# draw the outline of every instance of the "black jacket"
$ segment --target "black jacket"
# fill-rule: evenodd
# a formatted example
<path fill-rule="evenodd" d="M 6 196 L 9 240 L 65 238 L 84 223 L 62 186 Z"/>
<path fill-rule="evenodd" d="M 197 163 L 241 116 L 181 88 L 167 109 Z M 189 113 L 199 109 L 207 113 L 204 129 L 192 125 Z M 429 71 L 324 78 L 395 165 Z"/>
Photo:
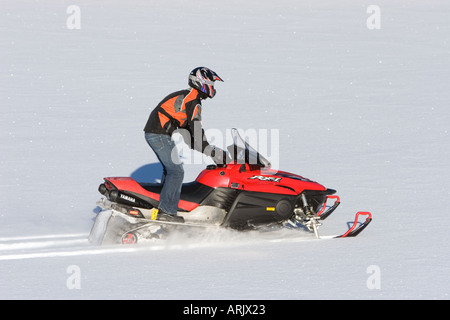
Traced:
<path fill-rule="evenodd" d="M 179 90 L 171 94 L 164 98 L 155 108 L 151 113 L 145 126 L 144 131 L 149 133 L 164 134 L 171 136 L 176 129 L 185 129 L 176 131 L 181 133 L 186 143 L 192 148 L 200 152 L 204 152 L 209 145 L 206 139 L 201 123 L 201 113 L 202 109 L 201 100 L 204 97 L 203 94 L 195 89 Z"/>

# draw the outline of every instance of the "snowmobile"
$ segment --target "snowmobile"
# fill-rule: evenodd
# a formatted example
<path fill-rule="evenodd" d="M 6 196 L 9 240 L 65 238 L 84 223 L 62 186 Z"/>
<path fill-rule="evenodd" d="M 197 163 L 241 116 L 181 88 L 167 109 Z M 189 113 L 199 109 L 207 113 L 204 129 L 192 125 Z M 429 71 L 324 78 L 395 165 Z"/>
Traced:
<path fill-rule="evenodd" d="M 340 205 L 340 198 L 335 194 L 337 190 L 327 188 L 316 182 L 296 174 L 272 169 L 269 161 L 248 144 L 239 134 L 238 129 L 232 129 L 233 144 L 227 147 L 231 161 L 225 164 L 208 165 L 198 176 L 195 181 L 183 184 L 177 214 L 185 219 L 184 223 L 157 220 L 156 216 L 162 184 L 156 183 L 140 183 L 129 177 L 106 177 L 97 190 L 104 196 L 98 203 L 101 209 L 96 218 L 89 237 L 92 244 L 112 244 L 117 243 L 132 244 L 144 239 L 160 239 L 170 232 L 196 228 L 228 228 L 241 231 L 274 228 L 298 228 L 315 234 L 316 238 L 320 238 L 318 228 L 322 223 Z M 328 237 L 355 237 L 373 220 L 370 212 L 357 212 L 353 225 L 344 234 Z M 366 216 L 365 222 L 359 223 L 359 216 Z"/>

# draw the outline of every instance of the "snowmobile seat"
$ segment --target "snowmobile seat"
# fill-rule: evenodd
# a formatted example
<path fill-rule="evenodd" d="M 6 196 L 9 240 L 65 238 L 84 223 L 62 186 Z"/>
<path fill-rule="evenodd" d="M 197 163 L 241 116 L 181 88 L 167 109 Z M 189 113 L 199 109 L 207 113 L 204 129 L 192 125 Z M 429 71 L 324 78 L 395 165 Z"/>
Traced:
<path fill-rule="evenodd" d="M 210 187 L 196 181 L 187 183 L 183 183 L 181 192 L 180 199 L 181 200 L 187 201 L 199 204 L 214 190 Z M 163 184 L 159 183 L 139 183 L 147 191 L 155 193 L 160 194 L 163 186 Z"/>

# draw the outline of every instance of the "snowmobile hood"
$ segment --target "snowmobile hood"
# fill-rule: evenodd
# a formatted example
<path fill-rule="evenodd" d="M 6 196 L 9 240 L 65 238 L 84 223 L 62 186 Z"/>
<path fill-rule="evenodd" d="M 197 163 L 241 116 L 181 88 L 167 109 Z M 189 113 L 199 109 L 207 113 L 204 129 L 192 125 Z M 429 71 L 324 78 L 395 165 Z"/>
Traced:
<path fill-rule="evenodd" d="M 219 187 L 250 191 L 269 193 L 277 193 L 291 195 L 297 195 L 306 190 L 318 190 L 322 191 L 327 190 L 324 186 L 316 182 L 295 174 L 252 166 L 248 164 L 240 164 L 232 163 L 224 167 L 219 167 L 213 166 L 201 172 L 196 181 L 213 188 Z"/>

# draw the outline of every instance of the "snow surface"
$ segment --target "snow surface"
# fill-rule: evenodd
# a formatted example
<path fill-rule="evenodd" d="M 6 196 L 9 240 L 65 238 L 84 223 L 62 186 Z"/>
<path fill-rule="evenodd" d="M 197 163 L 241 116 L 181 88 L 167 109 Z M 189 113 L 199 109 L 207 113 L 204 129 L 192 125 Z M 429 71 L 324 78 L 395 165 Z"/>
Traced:
<path fill-rule="evenodd" d="M 0 0 L 0 299 L 395 299 L 449 299 L 449 211 L 446 201 L 450 193 L 449 157 L 450 85 L 450 30 L 448 1 L 335 1 L 331 0 L 227 1 L 166 1 L 160 0 L 100 1 Z M 204 103 L 203 122 L 206 129 L 224 132 L 230 128 L 279 130 L 279 168 L 302 175 L 337 190 L 343 203 L 320 230 L 322 234 L 342 233 L 357 211 L 371 211 L 375 220 L 358 238 L 320 241 L 305 233 L 299 237 L 281 233 L 277 235 L 239 234 L 225 231 L 192 239 L 173 239 L 166 244 L 101 247 L 90 247 L 86 239 L 98 210 L 96 203 L 100 196 L 96 189 L 104 176 L 132 176 L 143 179 L 155 179 L 156 158 L 144 140 L 142 129 L 152 108 L 168 93 L 187 87 L 187 73 L 200 64 L 214 69 L 226 82 L 217 84 L 218 96 Z M 381 9 L 381 30 L 367 28 L 368 6 L 375 4 Z M 80 6 L 81 29 L 69 29 L 66 24 L 69 4 Z M 193 181 L 205 164 L 185 164 L 185 181 Z M 371 286 L 373 276 L 379 276 L 379 288 Z M 79 274 L 79 282 L 70 282 Z"/>

